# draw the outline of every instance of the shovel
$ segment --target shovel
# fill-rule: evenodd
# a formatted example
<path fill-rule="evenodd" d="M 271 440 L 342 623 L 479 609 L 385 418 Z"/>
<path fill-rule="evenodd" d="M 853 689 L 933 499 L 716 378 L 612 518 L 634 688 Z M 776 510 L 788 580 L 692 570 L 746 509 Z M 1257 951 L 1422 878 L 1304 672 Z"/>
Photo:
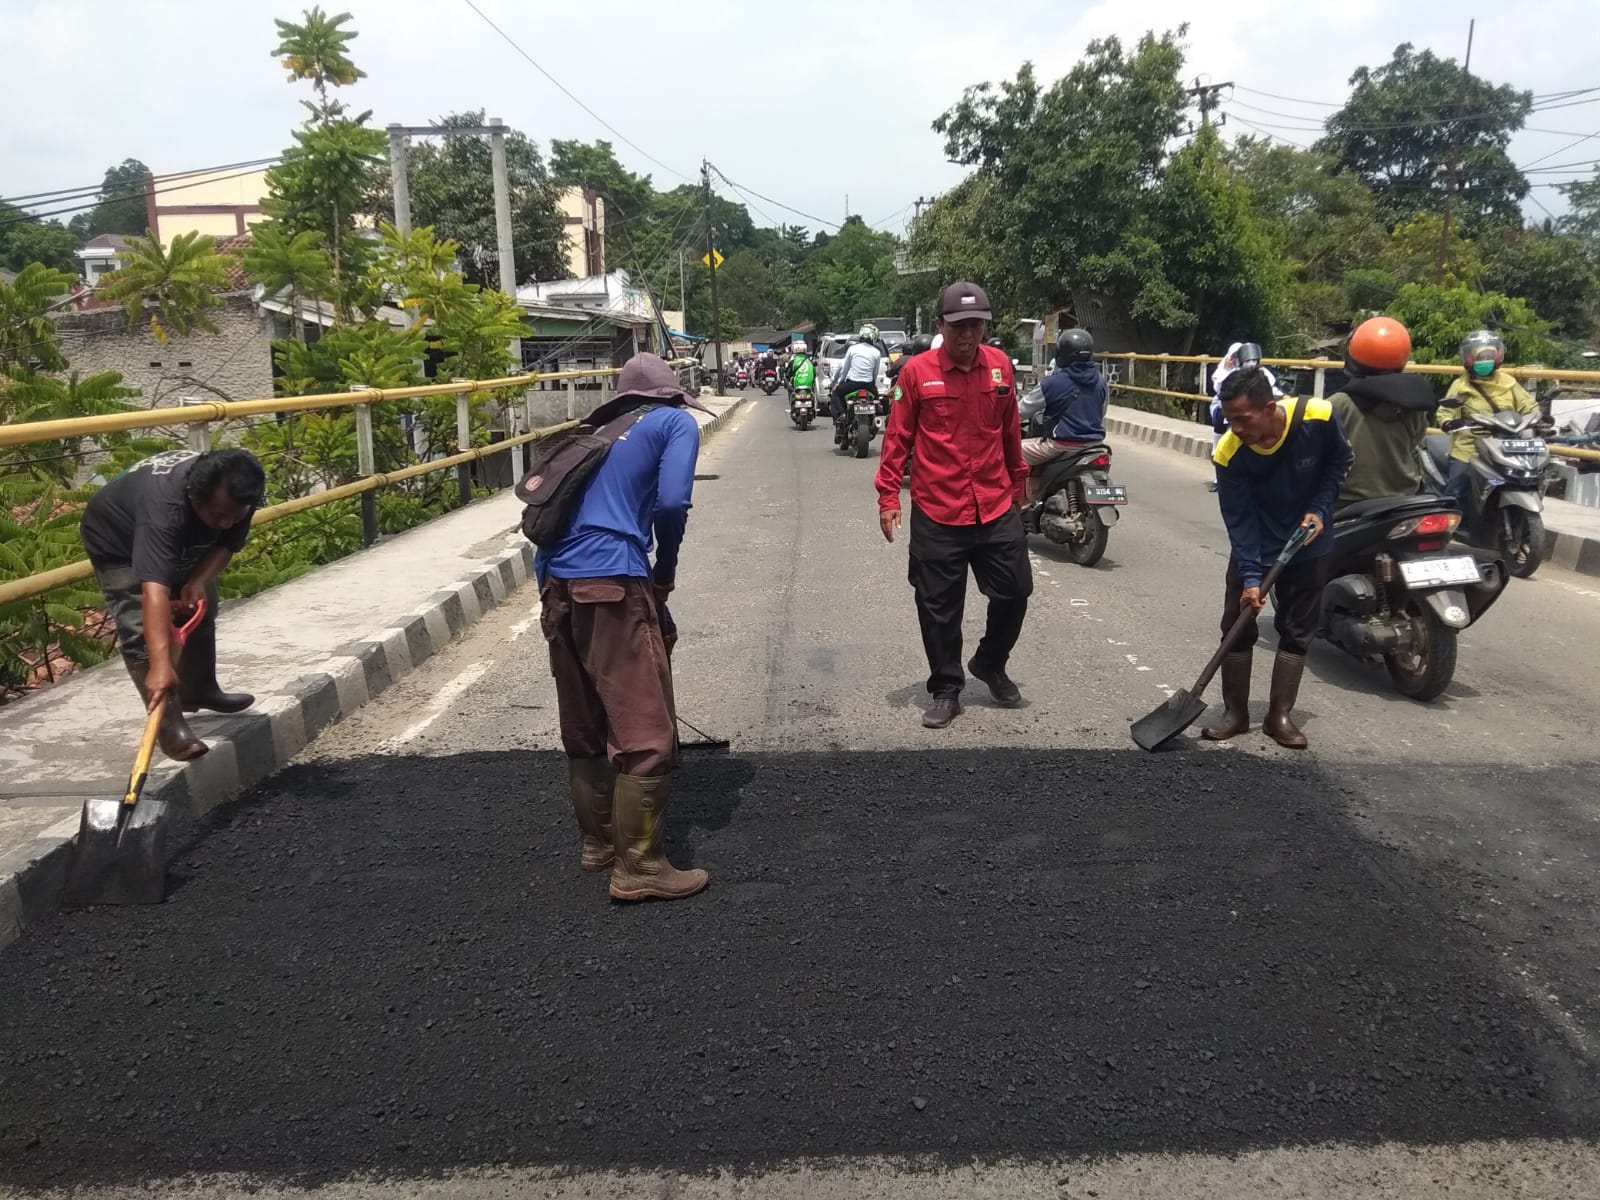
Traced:
<path fill-rule="evenodd" d="M 164 705 L 170 701 L 166 697 L 147 716 L 127 788 L 122 798 L 91 798 L 84 803 L 75 853 L 65 885 L 63 903 L 68 907 L 162 903 L 165 891 L 168 802 L 142 798 Z M 184 642 L 205 616 L 206 604 L 202 598 L 187 621 L 174 629 L 174 642 L 180 654 Z"/>
<path fill-rule="evenodd" d="M 1206 711 L 1207 705 L 1201 696 L 1224 659 L 1242 637 L 1247 626 L 1257 619 L 1258 611 L 1252 608 L 1243 610 L 1193 685 L 1192 689 L 1176 691 L 1160 706 L 1131 725 L 1131 735 L 1136 744 L 1145 751 L 1154 751 L 1186 729 Z M 1263 596 L 1267 596 L 1284 568 L 1310 537 L 1310 527 L 1302 524 L 1291 537 L 1264 578 L 1259 592 Z"/>

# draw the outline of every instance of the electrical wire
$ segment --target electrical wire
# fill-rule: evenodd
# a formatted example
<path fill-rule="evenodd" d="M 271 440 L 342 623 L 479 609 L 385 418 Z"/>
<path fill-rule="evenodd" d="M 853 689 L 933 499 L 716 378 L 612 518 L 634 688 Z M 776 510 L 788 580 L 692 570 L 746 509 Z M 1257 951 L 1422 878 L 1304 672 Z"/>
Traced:
<path fill-rule="evenodd" d="M 478 7 L 474 0 L 462 0 L 465 4 L 523 58 L 551 83 L 589 115 L 627 145 L 655 164 L 692 184 L 694 180 L 651 154 L 627 137 L 587 105 L 535 60 L 506 32 Z"/>
<path fill-rule="evenodd" d="M 39 212 L 31 212 L 0 219 L 0 228 L 27 221 L 35 221 L 66 214 L 92 210 L 101 204 L 138 197 L 166 194 L 170 192 L 185 190 L 197 185 L 192 181 L 165 188 L 157 188 L 147 191 L 130 192 L 87 203 Z M 220 182 L 255 174 L 261 169 L 258 165 L 254 168 L 216 177 L 205 182 Z"/>
<path fill-rule="evenodd" d="M 54 202 L 91 196 L 98 196 L 105 190 L 103 182 L 99 185 L 86 185 L 78 187 L 9 197 L 0 197 L 0 203 L 21 206 L 24 202 L 49 200 Z M 279 155 L 269 158 L 249 160 L 151 177 L 153 183 L 159 183 L 245 167 L 266 165 L 277 162 Z M 128 198 L 132 196 L 145 194 L 142 188 L 139 192 L 125 193 L 114 198 Z"/>
<path fill-rule="evenodd" d="M 742 194 L 746 192 L 768 203 L 814 222 L 836 229 L 842 228 L 842 223 L 819 217 L 783 203 L 734 181 L 719 168 L 709 162 L 708 165 L 726 184 Z"/>

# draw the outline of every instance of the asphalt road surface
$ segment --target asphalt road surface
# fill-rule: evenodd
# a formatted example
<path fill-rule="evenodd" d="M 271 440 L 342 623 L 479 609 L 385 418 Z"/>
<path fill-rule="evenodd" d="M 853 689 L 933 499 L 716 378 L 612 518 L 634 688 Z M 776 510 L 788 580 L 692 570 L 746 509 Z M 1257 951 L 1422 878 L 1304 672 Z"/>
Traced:
<path fill-rule="evenodd" d="M 168 1195 L 759 1197 L 1574 1197 L 1600 1195 L 1600 1000 L 1592 640 L 1600 593 L 1554 569 L 1512 588 L 1463 645 L 1457 683 L 1439 703 L 1421 707 L 1388 693 L 1384 675 L 1317 648 L 1299 706 L 1313 749 L 1296 756 L 1259 736 L 1149 756 L 1131 747 L 1126 726 L 1195 674 L 1215 642 L 1225 541 L 1200 462 L 1118 443 L 1114 475 L 1133 496 L 1101 567 L 1085 571 L 1038 544 L 1036 597 L 1013 671 L 1029 704 L 1003 711 L 969 687 L 967 713 L 941 733 L 919 727 L 924 675 L 902 548 L 877 534 L 871 462 L 833 455 L 826 430 L 792 431 L 779 398 L 754 400 L 705 451 L 676 600 L 680 712 L 733 751 L 688 755 L 676 789 L 669 853 L 712 872 L 711 890 L 688 903 L 621 907 L 579 870 L 534 599 L 505 607 L 216 820 L 179 860 L 167 905 L 67 915 L 0 954 L 0 1193 L 108 1197 Z"/>

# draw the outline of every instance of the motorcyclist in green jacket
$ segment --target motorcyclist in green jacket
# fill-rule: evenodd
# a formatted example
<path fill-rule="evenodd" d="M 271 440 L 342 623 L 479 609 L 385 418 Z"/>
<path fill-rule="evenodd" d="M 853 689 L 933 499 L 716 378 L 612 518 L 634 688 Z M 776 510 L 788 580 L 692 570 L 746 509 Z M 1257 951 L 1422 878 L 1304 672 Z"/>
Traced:
<path fill-rule="evenodd" d="M 815 379 L 815 365 L 808 352 L 804 342 L 796 342 L 791 345 L 791 357 L 789 365 L 789 386 L 791 390 L 802 388 L 814 389 Z"/>

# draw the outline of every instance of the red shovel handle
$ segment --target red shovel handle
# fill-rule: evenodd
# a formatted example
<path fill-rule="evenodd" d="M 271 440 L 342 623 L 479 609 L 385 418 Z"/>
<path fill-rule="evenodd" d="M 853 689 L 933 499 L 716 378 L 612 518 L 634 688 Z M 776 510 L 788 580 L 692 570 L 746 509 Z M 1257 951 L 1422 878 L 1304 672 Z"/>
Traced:
<path fill-rule="evenodd" d="M 174 625 L 174 639 L 177 646 L 182 647 L 188 637 L 198 626 L 203 620 L 207 611 L 207 601 L 203 597 L 194 603 L 192 614 L 180 625 Z M 175 611 L 182 607 L 181 603 L 175 601 L 173 605 Z"/>

